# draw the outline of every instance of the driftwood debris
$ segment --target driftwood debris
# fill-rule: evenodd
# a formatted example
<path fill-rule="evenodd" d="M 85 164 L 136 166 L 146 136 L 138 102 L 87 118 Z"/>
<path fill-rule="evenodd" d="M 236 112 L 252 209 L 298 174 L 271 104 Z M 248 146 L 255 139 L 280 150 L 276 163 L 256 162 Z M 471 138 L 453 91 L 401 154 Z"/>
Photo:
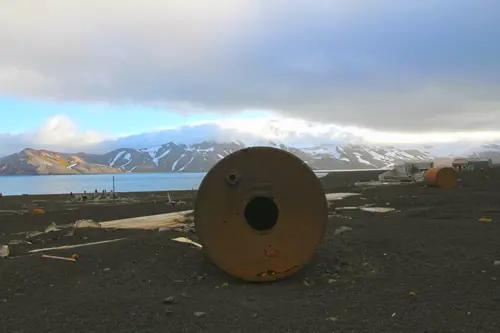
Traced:
<path fill-rule="evenodd" d="M 167 227 L 172 228 L 183 226 L 189 219 L 188 215 L 194 211 L 192 210 L 163 214 L 124 219 L 109 221 L 101 222 L 100 224 L 102 228 L 129 229 L 155 229 L 163 227 Z"/>
<path fill-rule="evenodd" d="M 72 262 L 76 262 L 76 259 L 72 258 L 69 258 L 57 256 L 46 255 L 42 255 L 42 258 L 49 259 L 59 260 Z"/>
<path fill-rule="evenodd" d="M 120 239 L 115 239 L 102 241 L 96 242 L 88 243 L 73 245 L 69 245 L 56 247 L 48 248 L 37 249 L 29 251 L 29 253 L 35 253 L 48 251 L 57 250 L 71 249 L 76 248 L 90 246 L 115 242 L 120 241 L 125 239 L 127 238 L 118 238 Z"/>

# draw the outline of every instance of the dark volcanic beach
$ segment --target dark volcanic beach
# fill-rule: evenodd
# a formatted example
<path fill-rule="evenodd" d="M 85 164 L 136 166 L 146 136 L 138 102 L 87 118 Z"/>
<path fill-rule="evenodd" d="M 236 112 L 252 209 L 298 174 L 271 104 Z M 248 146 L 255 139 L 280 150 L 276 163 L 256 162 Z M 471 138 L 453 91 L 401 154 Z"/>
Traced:
<path fill-rule="evenodd" d="M 333 202 L 326 236 L 313 261 L 296 275 L 275 283 L 256 284 L 239 281 L 221 272 L 195 246 L 171 241 L 175 237 L 188 237 L 196 242 L 196 234 L 192 232 L 124 229 L 76 229 L 72 234 L 65 230 L 41 234 L 26 243 L 26 232 L 43 230 L 53 222 L 57 225 L 66 225 L 82 219 L 90 219 L 97 222 L 194 209 L 195 192 L 170 192 L 171 199 L 184 201 L 177 205 L 169 204 L 167 192 L 121 194 L 114 202 L 108 199 L 71 202 L 67 195 L 3 197 L 0 203 L 0 244 L 10 244 L 10 257 L 0 260 L 0 332 L 20 332 L 302 332 L 500 332 L 500 167 L 482 172 L 461 173 L 458 188 L 438 189 L 419 184 L 357 187 L 354 182 L 376 179 L 377 172 L 333 173 L 322 179 L 326 192 L 357 192 L 362 194 Z M 115 239 L 126 238 L 117 242 L 72 249 L 46 251 L 45 254 L 67 257 L 77 253 L 79 258 L 75 263 L 41 258 L 42 253 L 28 254 L 29 250 Z M 385 213 L 337 209 L 343 207 L 369 204 L 396 209 Z M 46 214 L 32 215 L 32 209 L 44 209 Z M 336 235 L 335 231 L 342 227 L 353 229 Z"/>

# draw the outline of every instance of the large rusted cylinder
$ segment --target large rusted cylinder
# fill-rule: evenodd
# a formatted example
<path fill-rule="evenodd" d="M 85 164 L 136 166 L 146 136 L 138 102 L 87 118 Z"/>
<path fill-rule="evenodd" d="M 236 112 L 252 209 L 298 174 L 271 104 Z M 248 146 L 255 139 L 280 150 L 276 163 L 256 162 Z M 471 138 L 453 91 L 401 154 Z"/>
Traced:
<path fill-rule="evenodd" d="M 458 181 L 458 176 L 457 171 L 450 167 L 442 167 L 440 168 L 434 168 L 427 170 L 424 174 L 424 178 L 427 184 L 427 185 L 442 188 L 452 188 L 456 186 Z"/>
<path fill-rule="evenodd" d="M 328 206 L 320 181 L 308 165 L 297 157 L 283 150 L 267 147 L 253 147 L 234 152 L 221 160 L 205 175 L 198 192 L 195 207 L 195 226 L 201 244 L 208 255 L 219 268 L 236 277 L 249 281 L 268 281 L 280 279 L 293 274 L 310 261 L 324 236 L 328 215 Z"/>

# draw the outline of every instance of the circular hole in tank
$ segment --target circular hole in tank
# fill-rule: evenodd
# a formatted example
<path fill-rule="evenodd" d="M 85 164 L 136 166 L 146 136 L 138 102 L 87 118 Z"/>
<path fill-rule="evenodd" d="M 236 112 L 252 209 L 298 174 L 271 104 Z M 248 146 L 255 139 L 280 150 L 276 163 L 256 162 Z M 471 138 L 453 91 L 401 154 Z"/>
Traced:
<path fill-rule="evenodd" d="M 247 222 L 254 230 L 261 231 L 265 231 L 269 230 L 275 226 L 278 219 L 279 213 L 278 208 L 273 199 L 266 197 L 253 197 L 248 203 L 245 208 L 244 214 Z"/>

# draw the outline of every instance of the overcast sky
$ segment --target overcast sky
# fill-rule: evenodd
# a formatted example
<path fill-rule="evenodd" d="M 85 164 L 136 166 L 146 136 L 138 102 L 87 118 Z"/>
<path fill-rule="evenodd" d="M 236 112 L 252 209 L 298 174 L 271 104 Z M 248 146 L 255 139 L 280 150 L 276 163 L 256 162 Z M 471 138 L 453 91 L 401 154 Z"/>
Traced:
<path fill-rule="evenodd" d="M 5 98 L 85 105 L 89 103 L 128 107 L 154 108 L 186 117 L 212 112 L 221 112 L 233 115 L 243 110 L 269 110 L 285 116 L 346 126 L 356 126 L 377 131 L 412 132 L 500 131 L 500 0 L 490 0 L 238 0 L 0 0 L 0 94 Z M 8 113 L 7 104 L 3 104 L 2 116 Z"/>

